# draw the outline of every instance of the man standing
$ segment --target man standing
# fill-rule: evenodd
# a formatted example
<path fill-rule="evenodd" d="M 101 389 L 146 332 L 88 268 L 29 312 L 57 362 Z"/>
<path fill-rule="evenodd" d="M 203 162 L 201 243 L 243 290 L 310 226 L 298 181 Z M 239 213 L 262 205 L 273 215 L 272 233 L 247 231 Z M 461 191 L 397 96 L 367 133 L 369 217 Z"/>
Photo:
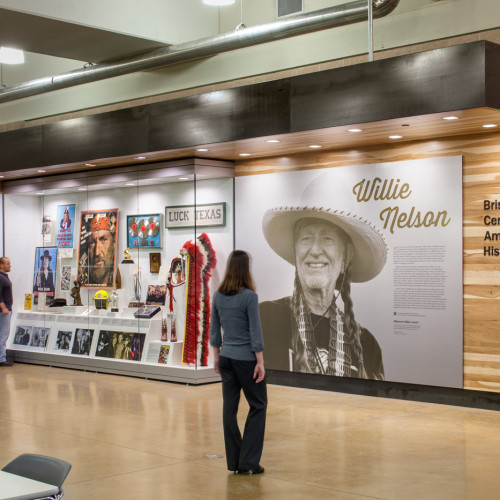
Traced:
<path fill-rule="evenodd" d="M 11 269 L 11 263 L 9 258 L 5 257 L 1 257 L 0 260 L 0 337 L 0 366 L 12 366 L 12 362 L 7 361 L 6 356 L 6 345 L 10 330 L 10 322 L 12 311 L 12 305 L 13 301 L 12 294 L 12 284 L 7 274 Z"/>

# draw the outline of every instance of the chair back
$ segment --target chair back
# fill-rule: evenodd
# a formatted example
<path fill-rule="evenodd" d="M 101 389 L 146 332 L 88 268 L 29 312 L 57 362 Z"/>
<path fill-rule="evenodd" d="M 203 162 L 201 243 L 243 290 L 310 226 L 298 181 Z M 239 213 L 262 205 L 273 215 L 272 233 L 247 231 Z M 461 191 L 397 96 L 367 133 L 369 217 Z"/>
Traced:
<path fill-rule="evenodd" d="M 14 474 L 56 486 L 60 489 L 71 469 L 72 465 L 66 461 L 47 456 L 34 454 L 22 454 L 6 465 L 2 470 Z"/>

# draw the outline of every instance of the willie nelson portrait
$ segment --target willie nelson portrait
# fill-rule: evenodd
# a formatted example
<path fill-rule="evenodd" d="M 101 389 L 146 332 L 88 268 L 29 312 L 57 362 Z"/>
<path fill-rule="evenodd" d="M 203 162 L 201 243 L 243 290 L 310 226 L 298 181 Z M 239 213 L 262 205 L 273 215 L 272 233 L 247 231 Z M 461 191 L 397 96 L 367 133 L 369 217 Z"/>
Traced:
<path fill-rule="evenodd" d="M 376 228 L 352 210 L 353 200 L 351 189 L 341 180 L 330 172 L 320 175 L 305 188 L 299 206 L 272 208 L 263 215 L 263 234 L 271 248 L 282 258 L 295 267 L 294 287 L 290 296 L 260 304 L 267 366 L 271 369 L 360 378 L 384 380 L 384 369 L 381 349 L 374 335 L 355 320 L 355 305 L 351 297 L 351 283 L 364 283 L 376 277 L 384 267 L 387 255 L 385 241 Z"/>
<path fill-rule="evenodd" d="M 118 211 L 117 208 L 112 210 L 95 212 L 91 211 L 82 212 L 80 240 L 79 260 L 78 265 L 78 282 L 83 287 L 95 287 L 112 288 L 114 283 L 115 260 L 117 237 Z"/>

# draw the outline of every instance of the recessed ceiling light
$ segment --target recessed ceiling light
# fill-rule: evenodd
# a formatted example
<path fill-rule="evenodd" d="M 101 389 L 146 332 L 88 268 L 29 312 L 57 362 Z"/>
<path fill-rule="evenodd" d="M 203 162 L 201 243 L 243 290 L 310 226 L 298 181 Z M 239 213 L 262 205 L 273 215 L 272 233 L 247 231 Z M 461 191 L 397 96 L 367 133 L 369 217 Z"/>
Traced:
<path fill-rule="evenodd" d="M 447 116 L 442 118 L 444 119 L 442 120 L 458 120 L 459 118 L 455 116 Z"/>
<path fill-rule="evenodd" d="M 124 185 L 129 186 L 135 186 L 135 183 L 131 182 L 132 183 L 127 183 Z"/>
<path fill-rule="evenodd" d="M 250 153 L 240 153 L 239 156 L 250 156 Z"/>
<path fill-rule="evenodd" d="M 322 148 L 322 146 L 320 145 L 309 145 L 308 147 L 313 149 L 318 148 Z"/>
<path fill-rule="evenodd" d="M 190 180 L 190 178 L 188 177 L 180 177 L 177 179 L 182 180 Z"/>
<path fill-rule="evenodd" d="M 498 126 L 499 125 L 493 124 L 486 124 L 481 126 L 484 128 L 494 128 Z"/>
<path fill-rule="evenodd" d="M 195 151 L 202 152 L 207 152 L 210 150 L 205 148 L 204 148 L 200 148 Z"/>
<path fill-rule="evenodd" d="M 91 167 L 96 166 L 95 164 L 89 163 L 85 163 L 84 166 Z"/>
<path fill-rule="evenodd" d="M 37 170 L 38 173 L 44 173 L 47 171 L 43 170 L 39 169 L 41 170 Z"/>
<path fill-rule="evenodd" d="M 36 192 L 37 195 L 42 195 L 45 193 L 41 192 Z"/>
<path fill-rule="evenodd" d="M 399 135 L 391 135 L 387 137 L 390 139 L 400 139 L 404 137 L 400 135 Z"/>
<path fill-rule="evenodd" d="M 281 141 L 274 139 L 269 139 L 271 140 L 266 140 L 267 143 L 278 143 Z"/>
<path fill-rule="evenodd" d="M 79 191 L 87 191 L 87 188 L 83 187 L 78 188 Z"/>
<path fill-rule="evenodd" d="M 139 157 L 135 157 L 135 159 L 139 160 L 143 160 L 147 158 L 146 156 L 137 156 Z"/>
<path fill-rule="evenodd" d="M 362 129 L 354 128 L 352 129 L 348 129 L 348 132 L 355 133 L 363 132 L 362 131 Z"/>

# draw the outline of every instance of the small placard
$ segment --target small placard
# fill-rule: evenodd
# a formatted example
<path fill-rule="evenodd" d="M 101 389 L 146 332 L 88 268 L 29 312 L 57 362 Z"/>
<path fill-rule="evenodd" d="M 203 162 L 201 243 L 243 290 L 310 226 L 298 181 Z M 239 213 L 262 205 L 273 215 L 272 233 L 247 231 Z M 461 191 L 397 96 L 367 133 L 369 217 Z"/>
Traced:
<path fill-rule="evenodd" d="M 166 228 L 173 229 L 182 228 L 201 227 L 226 226 L 226 202 L 221 203 L 197 205 L 175 206 L 171 206 L 165 207 L 165 222 Z"/>

